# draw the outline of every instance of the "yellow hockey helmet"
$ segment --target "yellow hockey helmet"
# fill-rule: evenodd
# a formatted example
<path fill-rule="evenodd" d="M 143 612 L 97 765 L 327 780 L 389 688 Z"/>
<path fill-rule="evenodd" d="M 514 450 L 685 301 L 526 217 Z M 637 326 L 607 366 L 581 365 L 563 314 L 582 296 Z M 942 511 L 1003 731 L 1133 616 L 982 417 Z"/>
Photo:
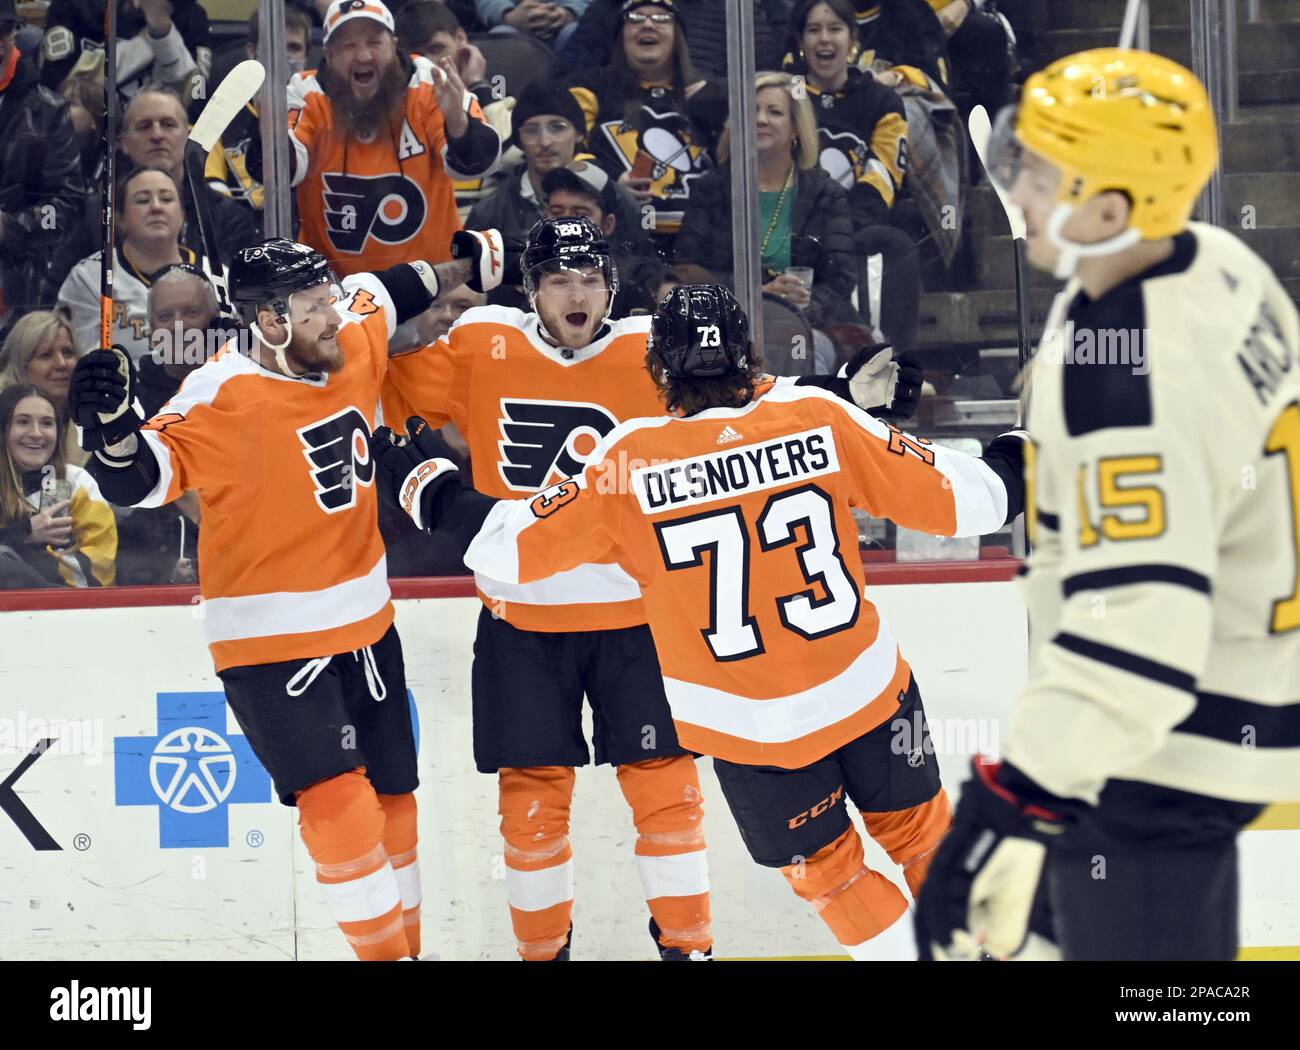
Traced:
<path fill-rule="evenodd" d="M 1172 236 L 1185 228 L 1196 200 L 1219 162 L 1216 124 L 1206 89 L 1192 72 L 1165 57 L 1145 51 L 1105 47 L 1063 57 L 1027 79 L 1015 118 L 1014 133 L 1020 144 L 1062 169 L 1059 202 L 1076 207 L 1104 190 L 1125 191 L 1133 204 L 1130 225 L 1147 241 Z"/>

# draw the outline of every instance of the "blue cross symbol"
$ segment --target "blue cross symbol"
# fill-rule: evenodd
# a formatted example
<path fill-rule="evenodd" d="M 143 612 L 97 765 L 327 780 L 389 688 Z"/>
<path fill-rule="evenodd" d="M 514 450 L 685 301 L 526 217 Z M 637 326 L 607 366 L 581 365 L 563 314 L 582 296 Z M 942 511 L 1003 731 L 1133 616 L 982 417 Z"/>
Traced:
<path fill-rule="evenodd" d="M 117 805 L 149 805 L 159 807 L 160 848 L 208 848 L 229 846 L 228 805 L 273 802 L 271 779 L 243 735 L 227 733 L 226 704 L 223 692 L 157 693 L 157 735 L 153 737 L 115 737 L 115 792 Z"/>

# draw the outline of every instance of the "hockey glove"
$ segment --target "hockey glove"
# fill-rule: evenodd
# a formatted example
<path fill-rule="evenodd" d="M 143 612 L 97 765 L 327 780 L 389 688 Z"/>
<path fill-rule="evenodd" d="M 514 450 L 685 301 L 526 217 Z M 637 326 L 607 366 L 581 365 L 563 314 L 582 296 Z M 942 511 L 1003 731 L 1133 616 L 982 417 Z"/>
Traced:
<path fill-rule="evenodd" d="M 1028 433 L 1021 428 L 1000 434 L 985 447 L 982 460 L 1000 477 L 1007 495 L 1007 511 L 1006 522 L 1010 523 L 1025 510 L 1026 491 L 1025 474 L 1025 449 L 1030 440 Z"/>
<path fill-rule="evenodd" d="M 399 437 L 389 427 L 380 426 L 370 438 L 371 458 L 375 464 L 380 493 L 410 517 L 418 529 L 430 534 L 438 525 L 434 511 L 436 493 L 446 485 L 461 486 L 458 468 L 448 457 L 452 452 L 445 440 L 420 417 L 411 417 L 407 422 L 407 437 Z"/>
<path fill-rule="evenodd" d="M 847 379 L 851 398 L 858 407 L 875 415 L 897 421 L 911 419 L 919 402 L 923 378 L 918 357 L 910 351 L 891 353 L 889 345 L 874 344 L 859 350 L 847 364 L 841 367 L 839 375 Z"/>
<path fill-rule="evenodd" d="M 891 345 L 876 343 L 863 347 L 833 375 L 810 375 L 796 379 L 796 385 L 816 385 L 853 404 L 876 417 L 902 421 L 910 418 L 916 410 L 923 381 L 919 360 L 913 352 L 906 351 L 894 356 Z"/>
<path fill-rule="evenodd" d="M 922 958 L 949 961 L 978 960 L 983 952 L 999 960 L 1012 956 L 1024 945 L 1049 843 L 1066 830 L 1062 815 L 1043 805 L 1027 802 L 999 780 L 1025 786 L 1032 795 L 1048 800 L 1053 798 L 1009 765 L 987 762 L 978 755 L 972 762 L 972 777 L 964 785 L 951 828 L 943 841 L 928 872 L 915 912 L 916 937 Z"/>
<path fill-rule="evenodd" d="M 74 369 L 69 388 L 69 411 L 79 430 L 79 441 L 85 451 L 98 453 L 138 432 L 144 421 L 136 395 L 138 382 L 133 362 L 121 347 L 116 346 L 111 350 L 95 350 L 80 358 Z M 105 460 L 112 466 L 112 456 Z"/>
<path fill-rule="evenodd" d="M 454 233 L 451 240 L 451 254 L 454 259 L 466 259 L 471 261 L 471 275 L 465 284 L 475 292 L 484 293 L 491 291 L 501 284 L 504 271 L 505 255 L 503 239 L 498 230 L 475 231 L 461 230 Z"/>

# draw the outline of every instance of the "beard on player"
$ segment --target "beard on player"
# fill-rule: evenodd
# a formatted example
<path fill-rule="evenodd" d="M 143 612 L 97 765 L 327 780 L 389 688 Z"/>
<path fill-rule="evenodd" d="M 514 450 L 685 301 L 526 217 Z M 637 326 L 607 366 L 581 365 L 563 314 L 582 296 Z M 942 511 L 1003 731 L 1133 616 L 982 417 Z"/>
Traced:
<path fill-rule="evenodd" d="M 300 374 L 309 372 L 328 373 L 340 371 L 344 363 L 343 352 L 338 340 L 340 324 L 336 314 L 334 321 L 321 321 L 302 326 L 295 325 L 289 346 L 286 351 L 286 358 L 291 367 Z"/>

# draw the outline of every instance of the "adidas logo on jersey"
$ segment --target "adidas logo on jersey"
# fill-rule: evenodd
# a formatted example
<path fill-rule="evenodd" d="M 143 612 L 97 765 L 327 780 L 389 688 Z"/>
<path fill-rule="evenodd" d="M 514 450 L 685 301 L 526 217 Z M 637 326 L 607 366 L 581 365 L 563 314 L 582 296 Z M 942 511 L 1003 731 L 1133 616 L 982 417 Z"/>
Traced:
<path fill-rule="evenodd" d="M 721 445 L 743 439 L 742 436 L 729 425 L 726 425 L 717 438 L 716 444 Z"/>

